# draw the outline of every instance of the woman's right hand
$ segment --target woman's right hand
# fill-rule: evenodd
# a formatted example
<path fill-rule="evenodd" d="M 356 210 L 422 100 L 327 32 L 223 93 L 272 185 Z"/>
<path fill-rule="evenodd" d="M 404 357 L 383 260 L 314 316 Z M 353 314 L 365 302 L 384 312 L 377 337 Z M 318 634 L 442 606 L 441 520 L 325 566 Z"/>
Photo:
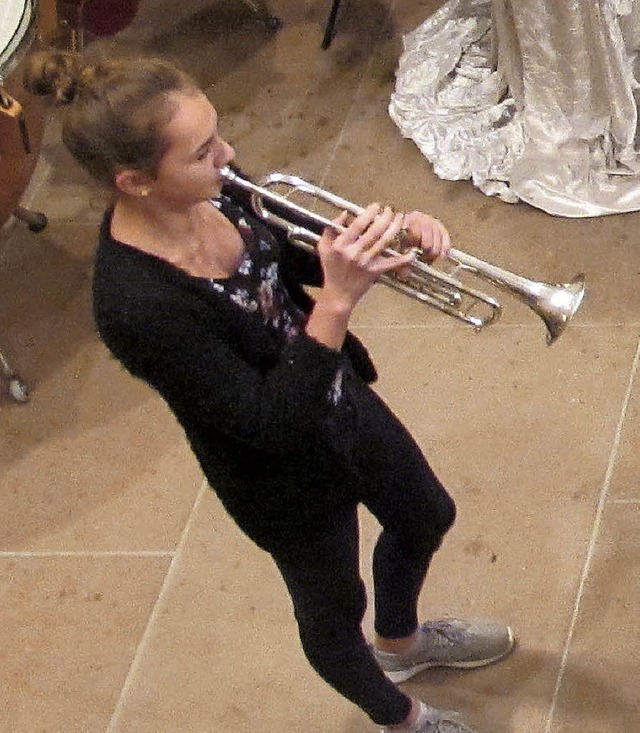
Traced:
<path fill-rule="evenodd" d="M 403 255 L 390 255 L 384 252 L 402 227 L 403 215 L 394 213 L 390 208 L 381 209 L 378 204 L 371 204 L 346 227 L 347 213 L 344 214 L 334 222 L 345 229 L 339 233 L 330 228 L 326 228 L 319 241 L 317 250 L 322 264 L 324 275 L 323 297 L 346 309 L 351 310 L 382 274 L 404 268 L 413 261 L 414 255 L 411 251 Z"/>

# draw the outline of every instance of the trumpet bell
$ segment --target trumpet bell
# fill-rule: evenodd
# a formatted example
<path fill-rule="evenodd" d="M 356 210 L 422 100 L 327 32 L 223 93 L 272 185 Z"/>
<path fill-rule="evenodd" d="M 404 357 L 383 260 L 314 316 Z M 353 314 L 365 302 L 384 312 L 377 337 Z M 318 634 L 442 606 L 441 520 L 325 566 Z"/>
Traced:
<path fill-rule="evenodd" d="M 525 304 L 542 319 L 546 327 L 546 341 L 549 346 L 557 340 L 580 307 L 585 294 L 586 283 L 584 274 L 578 274 L 568 283 L 553 284 L 532 280 L 479 259 L 467 253 L 451 249 L 448 255 L 459 267 L 497 286 Z"/>
<path fill-rule="evenodd" d="M 569 322 L 579 309 L 584 298 L 586 285 L 584 274 L 579 274 L 567 283 L 551 285 L 551 284 L 540 283 L 526 299 L 528 305 L 543 321 L 547 329 L 547 344 L 551 345 L 561 336 Z"/>

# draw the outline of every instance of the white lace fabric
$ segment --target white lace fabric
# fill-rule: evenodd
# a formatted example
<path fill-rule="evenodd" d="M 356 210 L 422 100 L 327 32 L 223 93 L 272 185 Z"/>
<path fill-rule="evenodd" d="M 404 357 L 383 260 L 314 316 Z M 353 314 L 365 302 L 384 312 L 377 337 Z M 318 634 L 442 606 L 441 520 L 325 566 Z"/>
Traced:
<path fill-rule="evenodd" d="M 597 216 L 640 209 L 640 149 L 636 140 L 638 123 L 636 68 L 640 46 L 640 0 L 450 0 L 406 37 L 388 112 L 404 136 L 413 140 L 441 178 L 452 180 L 469 179 L 487 195 L 496 195 L 509 202 L 523 200 L 554 215 L 573 217 Z"/>

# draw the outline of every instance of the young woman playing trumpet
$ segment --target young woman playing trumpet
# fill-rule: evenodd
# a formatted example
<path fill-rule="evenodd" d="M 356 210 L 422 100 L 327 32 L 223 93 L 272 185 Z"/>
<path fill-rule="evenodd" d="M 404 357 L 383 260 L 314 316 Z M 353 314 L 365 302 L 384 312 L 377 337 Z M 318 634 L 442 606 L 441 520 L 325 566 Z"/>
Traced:
<path fill-rule="evenodd" d="M 412 253 L 390 257 L 383 251 L 403 226 L 433 258 L 446 253 L 450 243 L 440 222 L 418 211 L 403 215 L 372 203 L 340 233 L 327 229 L 319 240 L 318 257 L 290 246 L 282 235 L 254 217 L 240 195 L 225 192 L 219 172 L 233 160 L 234 149 L 219 135 L 217 110 L 186 74 L 164 60 L 145 58 L 93 61 L 53 51 L 32 57 L 26 84 L 31 91 L 53 97 L 62 109 L 64 142 L 81 165 L 113 191 L 113 203 L 105 213 L 96 254 L 93 286 L 95 321 L 104 343 L 129 371 L 159 391 L 177 417 L 211 485 L 234 520 L 251 539 L 272 556 L 290 592 L 304 653 L 318 674 L 384 729 L 428 733 L 469 733 L 469 728 L 449 715 L 406 695 L 396 684 L 431 666 L 473 667 L 499 660 L 511 650 L 514 638 L 509 627 L 497 622 L 448 619 L 418 623 L 417 601 L 431 559 L 454 520 L 455 506 L 408 432 L 370 386 L 377 374 L 364 347 L 347 329 L 355 307 L 381 274 L 408 266 Z M 361 629 L 366 600 L 359 572 L 357 507 L 362 503 L 383 526 L 373 556 L 376 638 L 369 646 Z M 302 290 L 305 283 L 320 287 L 315 302 Z M 256 731 L 264 731 L 258 708 L 254 711 Z"/>

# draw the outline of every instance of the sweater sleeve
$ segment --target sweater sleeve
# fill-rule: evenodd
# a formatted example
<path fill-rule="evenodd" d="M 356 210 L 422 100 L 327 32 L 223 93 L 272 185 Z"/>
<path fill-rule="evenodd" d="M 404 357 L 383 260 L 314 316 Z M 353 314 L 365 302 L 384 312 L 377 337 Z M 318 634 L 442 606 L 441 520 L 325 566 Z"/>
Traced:
<path fill-rule="evenodd" d="M 155 297 L 143 307 L 129 308 L 126 319 L 102 319 L 101 333 L 108 346 L 130 371 L 156 388 L 172 408 L 183 425 L 197 425 L 199 430 L 213 429 L 254 448 L 281 454 L 297 451 L 302 440 L 308 445 L 330 442 L 344 432 L 335 428 L 344 420 L 345 400 L 335 401 L 330 398 L 342 361 L 341 354 L 317 342 L 302 332 L 294 341 L 283 348 L 274 362 L 265 368 L 252 365 L 235 342 L 232 332 L 225 331 L 224 319 L 213 323 L 198 310 L 177 299 Z M 330 445 L 331 449 L 340 451 L 340 446 Z"/>

